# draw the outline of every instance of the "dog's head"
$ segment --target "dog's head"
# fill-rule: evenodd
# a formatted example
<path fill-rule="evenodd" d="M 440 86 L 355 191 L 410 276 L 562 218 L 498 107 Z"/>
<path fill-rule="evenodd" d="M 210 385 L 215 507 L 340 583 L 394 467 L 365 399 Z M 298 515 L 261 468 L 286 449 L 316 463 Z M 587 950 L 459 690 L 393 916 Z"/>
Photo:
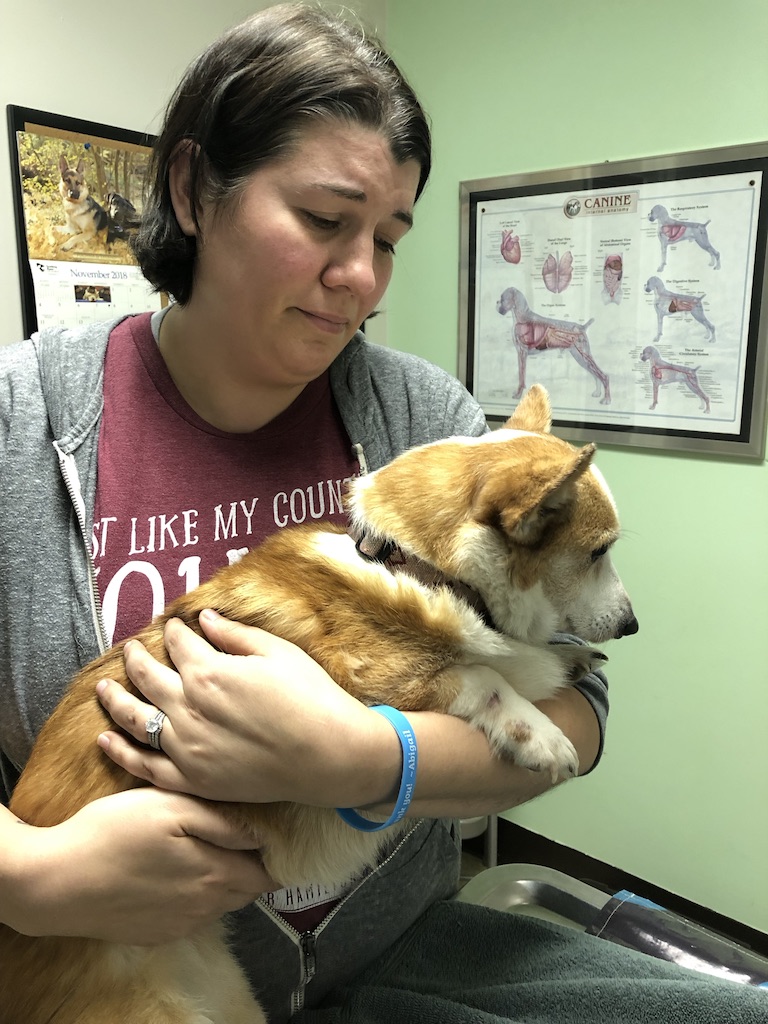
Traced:
<path fill-rule="evenodd" d="M 550 434 L 550 404 L 543 387 L 533 386 L 503 429 L 474 439 L 451 439 L 413 449 L 378 471 L 353 483 L 349 507 L 355 527 L 395 541 L 397 545 L 479 591 L 499 629 L 519 639 L 542 643 L 558 630 L 567 630 L 588 641 L 597 643 L 638 631 L 630 601 L 611 561 L 610 552 L 620 533 L 616 507 L 605 480 L 593 464 L 595 445 L 577 448 Z"/>
<path fill-rule="evenodd" d="M 649 221 L 654 222 L 657 220 L 665 220 L 668 216 L 666 208 L 661 205 L 655 205 L 650 212 L 648 216 Z"/>
<path fill-rule="evenodd" d="M 504 290 L 497 303 L 497 312 L 503 316 L 510 312 L 515 313 L 521 306 L 522 295 L 517 288 L 510 287 Z"/>
<path fill-rule="evenodd" d="M 120 227 L 124 227 L 138 226 L 140 219 L 135 207 L 131 202 L 118 193 L 109 193 L 106 197 L 106 205 L 107 211 L 114 223 Z"/>
<path fill-rule="evenodd" d="M 79 160 L 76 168 L 71 168 L 65 155 L 61 155 L 59 162 L 60 174 L 59 190 L 63 198 L 75 202 L 87 198 L 88 190 L 83 176 L 84 166 L 83 159 Z"/>

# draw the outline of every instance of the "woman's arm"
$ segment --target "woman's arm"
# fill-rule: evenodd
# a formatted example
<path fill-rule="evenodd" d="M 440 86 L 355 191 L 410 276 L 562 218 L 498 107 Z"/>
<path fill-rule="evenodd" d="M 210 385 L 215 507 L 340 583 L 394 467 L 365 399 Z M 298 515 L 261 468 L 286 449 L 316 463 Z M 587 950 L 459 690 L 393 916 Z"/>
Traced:
<path fill-rule="evenodd" d="M 93 801 L 61 825 L 37 829 L 19 820 L 8 808 L 0 804 L 0 921 L 25 935 L 83 936 L 124 943 L 147 945 L 172 941 L 250 902 L 261 892 L 275 887 L 251 849 L 254 839 L 239 834 L 210 807 L 194 798 L 143 787 Z"/>
<path fill-rule="evenodd" d="M 419 748 L 419 773 L 410 814 L 434 817 L 468 817 L 498 812 L 526 802 L 553 787 L 548 773 L 531 771 L 492 756 L 485 735 L 458 718 L 440 714 L 420 713 L 408 715 L 416 734 Z M 596 715 L 587 699 L 578 690 L 567 690 L 551 700 L 539 702 L 537 706 L 563 730 L 578 751 L 581 774 L 589 770 L 597 755 L 600 739 Z M 383 812 L 389 810 L 385 805 L 374 808 Z M 390 794 L 394 800 L 397 783 Z"/>
<path fill-rule="evenodd" d="M 164 638 L 176 671 L 160 665 L 137 643 L 128 644 L 125 657 L 129 676 L 148 700 L 136 700 L 114 681 L 99 684 L 102 703 L 116 722 L 139 742 L 145 742 L 145 722 L 159 706 L 168 716 L 162 732 L 162 753 L 134 744 L 115 731 L 99 739 L 111 757 L 130 772 L 167 789 L 192 793 L 212 799 L 257 802 L 292 800 L 315 805 L 364 807 L 385 812 L 399 785 L 402 755 L 399 740 L 389 723 L 338 687 L 319 666 L 295 646 L 262 631 L 237 624 L 212 613 L 201 616 L 201 624 L 216 649 L 178 621 L 169 622 Z M 419 745 L 419 767 L 410 816 L 468 816 L 506 809 L 535 797 L 551 787 L 549 776 L 524 769 L 494 757 L 483 734 L 455 717 L 434 713 L 408 713 Z M 539 706 L 566 732 L 578 751 L 582 772 L 591 768 L 600 745 L 599 727 L 592 706 L 578 691 L 568 690 Z"/>

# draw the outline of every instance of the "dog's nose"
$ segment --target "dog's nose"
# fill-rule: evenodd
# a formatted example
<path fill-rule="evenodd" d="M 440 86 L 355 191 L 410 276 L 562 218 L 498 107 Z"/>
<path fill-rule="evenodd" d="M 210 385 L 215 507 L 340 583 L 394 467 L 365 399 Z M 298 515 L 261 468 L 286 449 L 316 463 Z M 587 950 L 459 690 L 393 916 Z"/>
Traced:
<path fill-rule="evenodd" d="M 639 630 L 639 624 L 634 614 L 630 614 L 630 616 L 621 623 L 617 637 L 618 638 L 629 635 L 636 634 Z"/>

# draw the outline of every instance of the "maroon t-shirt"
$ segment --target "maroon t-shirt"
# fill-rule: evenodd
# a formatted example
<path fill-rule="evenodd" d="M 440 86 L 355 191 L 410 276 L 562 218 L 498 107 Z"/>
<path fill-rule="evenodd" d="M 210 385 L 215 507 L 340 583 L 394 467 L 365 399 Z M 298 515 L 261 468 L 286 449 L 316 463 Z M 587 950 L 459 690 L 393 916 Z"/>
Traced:
<path fill-rule="evenodd" d="M 176 597 L 188 591 L 276 531 L 300 523 L 325 520 L 347 525 L 341 502 L 345 484 L 359 469 L 331 392 L 327 373 L 308 385 L 287 410 L 259 430 L 242 435 L 221 431 L 202 420 L 184 400 L 171 378 L 152 332 L 149 313 L 123 320 L 110 334 L 104 371 L 104 411 L 100 430 L 93 540 L 93 552 L 106 629 L 112 643 L 134 634 Z M 333 891 L 317 886 L 281 891 L 262 898 L 301 933 L 318 925 L 349 886 Z"/>
<path fill-rule="evenodd" d="M 184 400 L 172 380 L 152 334 L 149 313 L 122 321 L 111 333 L 105 361 L 104 412 L 100 430 L 93 549 L 106 627 L 111 641 L 119 641 L 143 627 L 173 599 L 190 590 L 274 532 L 295 524 L 324 520 L 346 524 L 341 502 L 346 483 L 359 469 L 332 396 L 327 373 L 308 385 L 288 409 L 258 431 L 244 434 L 222 432 L 201 419 Z"/>

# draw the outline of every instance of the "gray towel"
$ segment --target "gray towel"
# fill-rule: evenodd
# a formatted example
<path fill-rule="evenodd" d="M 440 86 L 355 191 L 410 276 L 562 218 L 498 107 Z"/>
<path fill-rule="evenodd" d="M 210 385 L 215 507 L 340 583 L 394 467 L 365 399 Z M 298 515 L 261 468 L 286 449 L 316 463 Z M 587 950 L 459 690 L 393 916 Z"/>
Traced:
<path fill-rule="evenodd" d="M 509 914 L 469 904 L 447 901 L 434 905 L 402 938 L 381 961 L 326 998 L 320 1008 L 305 1011 L 294 1018 L 295 1024 L 537 1024 L 768 1024 L 768 990 L 716 979 L 582 933 L 516 914 Z"/>

